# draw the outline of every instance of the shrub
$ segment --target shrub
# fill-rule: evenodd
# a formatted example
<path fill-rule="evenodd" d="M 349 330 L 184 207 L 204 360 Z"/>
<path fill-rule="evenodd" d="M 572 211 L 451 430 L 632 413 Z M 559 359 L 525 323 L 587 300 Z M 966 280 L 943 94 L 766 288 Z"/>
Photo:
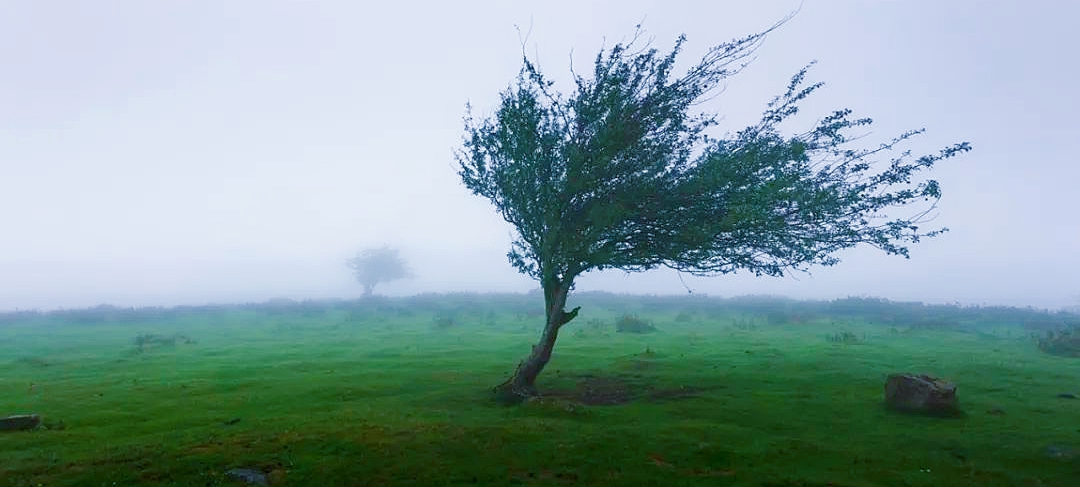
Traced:
<path fill-rule="evenodd" d="M 595 318 L 588 320 L 584 326 L 586 329 L 591 330 L 600 331 L 605 328 L 605 321 Z"/>
<path fill-rule="evenodd" d="M 459 325 L 457 318 L 453 314 L 447 313 L 437 313 L 433 318 L 433 326 L 438 329 L 447 329 Z"/>
<path fill-rule="evenodd" d="M 844 331 L 835 333 L 826 337 L 827 340 L 834 343 L 853 344 L 863 343 L 866 338 L 861 338 L 849 331 Z"/>
<path fill-rule="evenodd" d="M 1071 327 L 1066 329 L 1049 331 L 1041 336 L 1035 336 L 1038 348 L 1042 351 L 1051 355 L 1067 357 L 1080 357 L 1080 327 Z"/>
<path fill-rule="evenodd" d="M 134 341 L 137 351 L 141 353 L 152 347 L 167 346 L 169 347 L 174 346 L 178 343 L 187 344 L 191 344 L 196 343 L 191 338 L 180 334 L 169 336 L 150 334 L 141 334 L 136 337 Z"/>
<path fill-rule="evenodd" d="M 591 336 L 607 336 L 610 324 L 598 319 L 594 318 L 574 327 L 574 331 L 573 336 L 580 338 Z"/>
<path fill-rule="evenodd" d="M 757 326 L 752 319 L 736 319 L 732 321 L 732 327 L 736 329 L 746 331 L 753 330 L 757 329 Z"/>
<path fill-rule="evenodd" d="M 648 333 L 656 331 L 656 328 L 649 322 L 632 315 L 627 314 L 622 316 L 616 320 L 615 324 L 616 332 L 627 333 Z"/>

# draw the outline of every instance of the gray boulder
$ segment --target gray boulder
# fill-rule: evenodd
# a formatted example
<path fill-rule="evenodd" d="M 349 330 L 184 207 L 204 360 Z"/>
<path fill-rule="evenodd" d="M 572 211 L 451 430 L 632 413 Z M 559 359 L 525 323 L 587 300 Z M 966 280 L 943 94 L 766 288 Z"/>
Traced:
<path fill-rule="evenodd" d="M 901 412 L 941 416 L 952 416 L 960 414 L 956 393 L 956 385 L 932 376 L 906 373 L 888 375 L 885 386 L 885 403 L 890 408 Z"/>
<path fill-rule="evenodd" d="M 263 471 L 250 468 L 234 468 L 225 472 L 226 477 L 251 485 L 261 486 L 265 487 L 270 485 L 269 477 Z"/>
<path fill-rule="evenodd" d="M 0 431 L 18 431 L 31 430 L 37 427 L 41 424 L 41 416 L 34 414 L 27 415 L 16 415 L 0 418 Z"/>

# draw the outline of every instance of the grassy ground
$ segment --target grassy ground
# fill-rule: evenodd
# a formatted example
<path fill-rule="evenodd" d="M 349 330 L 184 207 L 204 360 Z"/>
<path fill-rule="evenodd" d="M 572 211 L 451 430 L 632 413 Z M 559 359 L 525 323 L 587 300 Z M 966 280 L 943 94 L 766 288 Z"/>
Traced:
<path fill-rule="evenodd" d="M 280 315 L 242 311 L 140 323 L 10 324 L 0 328 L 0 414 L 41 413 L 49 429 L 0 434 L 0 486 L 241 485 L 224 474 L 236 467 L 265 471 L 273 485 L 456 485 L 1053 486 L 1080 486 L 1080 401 L 1056 397 L 1061 392 L 1079 392 L 1080 360 L 1041 354 L 1021 331 L 991 328 L 979 333 L 906 329 L 829 321 L 778 326 L 754 316 L 725 317 L 643 313 L 659 330 L 649 334 L 613 333 L 616 310 L 586 309 L 564 331 L 540 386 L 561 398 L 514 407 L 501 407 L 491 400 L 490 388 L 504 378 L 537 338 L 539 319 L 499 309 L 450 321 L 419 312 L 372 316 L 340 311 Z M 885 375 L 905 371 L 930 373 L 956 382 L 965 417 L 950 419 L 903 416 L 881 406 Z M 592 386 L 613 388 L 631 401 L 622 404 L 581 406 L 570 397 Z M 134 338 L 146 334 L 189 336 L 195 343 L 148 343 L 139 351 Z M 826 339 L 841 331 L 852 332 L 849 344 Z"/>

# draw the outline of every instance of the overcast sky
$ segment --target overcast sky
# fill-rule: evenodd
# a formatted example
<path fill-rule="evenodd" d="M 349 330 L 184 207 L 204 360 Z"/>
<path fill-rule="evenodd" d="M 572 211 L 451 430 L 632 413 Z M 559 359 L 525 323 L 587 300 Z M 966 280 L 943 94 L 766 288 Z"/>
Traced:
<path fill-rule="evenodd" d="M 4 0 L 0 7 L 0 310 L 115 305 L 161 305 L 357 296 L 361 293 L 342 261 L 361 247 L 386 244 L 401 248 L 418 277 L 377 288 L 390 295 L 458 291 L 528 291 L 537 286 L 505 262 L 512 230 L 483 199 L 468 194 L 458 179 L 451 151 L 460 145 L 466 102 L 486 116 L 521 67 L 521 35 L 527 33 L 526 50 L 552 78 L 566 86 L 570 65 L 587 66 L 599 48 L 628 38 L 640 21 L 659 48 L 668 48 L 680 32 L 688 36 L 683 65 L 693 62 L 710 46 L 762 30 L 801 5 L 799 1 L 512 1 L 394 2 L 252 0 L 236 1 Z M 782 279 L 739 275 L 681 279 L 673 271 L 589 274 L 579 281 L 578 289 L 665 294 L 699 293 L 713 295 L 771 294 L 829 299 L 853 295 L 941 303 L 1028 305 L 1051 308 L 1080 304 L 1080 222 L 1074 189 L 1080 180 L 1074 144 L 1078 133 L 1075 54 L 1080 3 L 1063 1 L 880 1 L 806 0 L 797 16 L 767 39 L 755 62 L 707 107 L 724 115 L 725 130 L 753 124 L 769 99 L 782 92 L 794 71 L 816 59 L 810 79 L 827 83 L 803 109 L 818 116 L 845 106 L 876 121 L 867 143 L 876 143 L 911 128 L 929 131 L 907 147 L 920 154 L 957 142 L 970 141 L 975 151 L 939 165 L 933 173 L 944 191 L 936 221 L 952 231 L 914 247 L 909 260 L 868 249 L 845 251 L 840 265 Z"/>

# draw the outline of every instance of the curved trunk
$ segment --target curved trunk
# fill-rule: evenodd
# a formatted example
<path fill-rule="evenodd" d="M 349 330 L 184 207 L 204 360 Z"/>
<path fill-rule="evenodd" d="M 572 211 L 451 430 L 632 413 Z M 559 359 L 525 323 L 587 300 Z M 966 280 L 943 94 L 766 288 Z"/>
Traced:
<path fill-rule="evenodd" d="M 498 401 L 506 403 L 517 403 L 538 394 L 535 384 L 536 379 L 550 360 L 559 330 L 562 326 L 576 317 L 580 307 L 574 309 L 568 313 L 563 310 L 572 281 L 562 282 L 555 281 L 545 284 L 544 288 L 546 311 L 546 322 L 539 341 L 533 348 L 528 357 L 519 363 L 513 375 L 507 381 L 494 388 Z"/>

